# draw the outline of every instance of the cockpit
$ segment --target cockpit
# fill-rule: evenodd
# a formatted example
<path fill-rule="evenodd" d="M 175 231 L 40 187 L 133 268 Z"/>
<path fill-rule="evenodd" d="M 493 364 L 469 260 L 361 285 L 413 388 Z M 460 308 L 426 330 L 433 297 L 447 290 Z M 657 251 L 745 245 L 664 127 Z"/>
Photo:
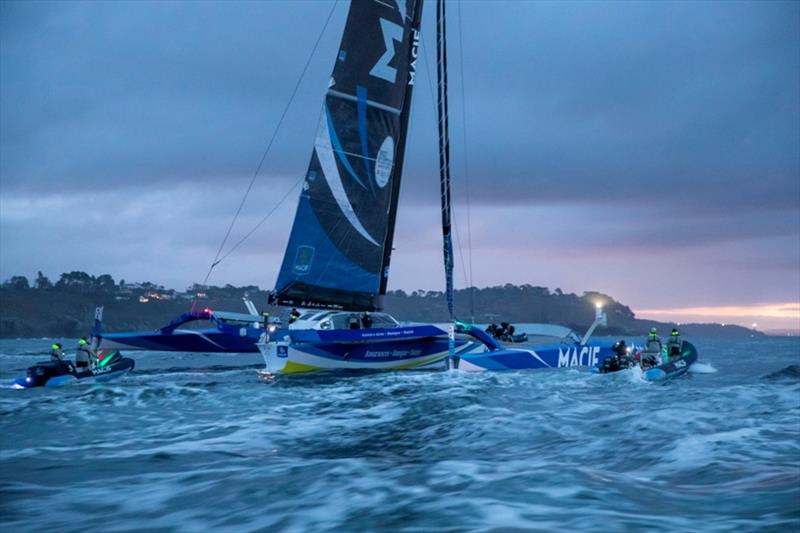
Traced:
<path fill-rule="evenodd" d="M 312 329 L 327 330 L 350 329 L 389 328 L 399 327 L 399 322 L 387 313 L 376 312 L 367 314 L 359 312 L 337 311 L 311 311 L 302 314 L 296 321 L 289 326 L 290 329 Z"/>

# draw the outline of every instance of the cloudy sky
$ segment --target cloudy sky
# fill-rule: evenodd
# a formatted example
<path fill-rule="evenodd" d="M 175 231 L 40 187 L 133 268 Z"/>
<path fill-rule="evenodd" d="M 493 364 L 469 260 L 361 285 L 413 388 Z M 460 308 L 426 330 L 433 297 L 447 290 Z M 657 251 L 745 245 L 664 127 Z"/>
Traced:
<path fill-rule="evenodd" d="M 800 2 L 540 2 L 475 0 L 449 4 L 451 116 L 457 232 L 464 251 L 455 264 L 457 286 L 527 283 L 574 292 L 600 290 L 631 306 L 640 316 L 800 328 Z M 203 278 L 332 8 L 334 12 L 232 235 L 234 243 L 274 208 L 273 216 L 213 272 L 210 283 L 273 287 L 300 191 L 291 188 L 306 170 L 323 98 L 347 12 L 346 0 L 249 2 L 0 2 L 0 278 L 77 270 L 182 288 Z M 436 133 L 432 86 L 435 3 L 429 0 L 422 25 L 427 56 L 415 93 L 390 288 L 442 290 Z"/>

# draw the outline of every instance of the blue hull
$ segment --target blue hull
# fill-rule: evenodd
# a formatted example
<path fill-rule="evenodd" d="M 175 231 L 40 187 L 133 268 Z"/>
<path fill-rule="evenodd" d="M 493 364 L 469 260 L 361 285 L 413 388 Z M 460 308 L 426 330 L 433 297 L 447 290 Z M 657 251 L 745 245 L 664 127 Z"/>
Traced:
<path fill-rule="evenodd" d="M 259 345 L 269 373 L 282 373 L 286 374 L 312 372 L 323 370 L 394 370 L 419 368 L 444 367 L 449 353 L 449 340 L 446 332 L 433 325 L 415 325 L 387 329 L 378 328 L 354 330 L 290 330 L 290 343 L 279 340 Z M 454 345 L 457 353 L 477 347 L 477 343 L 456 338 Z"/>
<path fill-rule="evenodd" d="M 197 330 L 189 330 L 177 329 L 169 333 L 163 333 L 159 331 L 141 332 L 104 333 L 101 347 L 105 349 L 111 348 L 116 349 L 139 350 L 197 352 L 229 353 L 258 352 L 256 344 L 264 329 L 244 328 L 245 335 L 238 329 L 229 332 L 216 328 L 208 328 Z"/>
<path fill-rule="evenodd" d="M 602 363 L 605 357 L 613 355 L 611 340 L 591 340 L 585 345 L 564 342 L 560 343 L 536 345 L 504 345 L 505 349 L 493 351 L 485 351 L 481 353 L 469 353 L 461 356 L 458 370 L 471 371 L 490 371 L 536 369 L 594 366 Z"/>
<path fill-rule="evenodd" d="M 683 340 L 682 349 L 682 354 L 680 358 L 674 359 L 667 363 L 649 369 L 644 372 L 642 377 L 648 381 L 663 381 L 675 378 L 685 374 L 696 361 L 698 357 L 697 349 L 689 342 Z"/>

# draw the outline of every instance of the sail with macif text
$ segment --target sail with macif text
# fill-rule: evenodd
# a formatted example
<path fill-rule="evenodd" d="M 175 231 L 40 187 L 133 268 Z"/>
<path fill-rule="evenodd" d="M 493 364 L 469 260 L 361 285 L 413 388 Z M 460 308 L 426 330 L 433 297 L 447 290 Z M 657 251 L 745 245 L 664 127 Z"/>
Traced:
<path fill-rule="evenodd" d="M 321 115 L 321 119 L 294 222 L 272 299 L 278 305 L 356 310 L 381 309 L 381 297 L 386 290 L 416 64 L 420 41 L 419 28 L 423 0 L 358 0 L 352 2 Z"/>

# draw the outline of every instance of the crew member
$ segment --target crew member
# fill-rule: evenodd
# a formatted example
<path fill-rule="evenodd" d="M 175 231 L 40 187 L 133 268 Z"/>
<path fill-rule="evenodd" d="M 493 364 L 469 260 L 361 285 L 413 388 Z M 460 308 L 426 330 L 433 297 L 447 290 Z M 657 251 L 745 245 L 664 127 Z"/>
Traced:
<path fill-rule="evenodd" d="M 51 350 L 50 355 L 51 357 L 51 361 L 58 361 L 63 362 L 65 361 L 64 354 L 62 350 L 62 345 L 59 343 L 53 343 L 51 346 Z"/>
<path fill-rule="evenodd" d="M 264 329 L 267 330 L 268 328 L 269 314 L 270 313 L 265 311 L 263 312 L 262 313 L 263 321 L 264 325 Z"/>
<path fill-rule="evenodd" d="M 348 323 L 349 329 L 359 329 L 360 327 L 359 319 L 358 319 L 357 315 L 353 313 L 353 314 L 350 315 L 348 319 Z"/>
<path fill-rule="evenodd" d="M 77 369 L 88 369 L 90 365 L 90 361 L 94 359 L 90 346 L 86 338 L 83 337 L 78 341 L 78 345 L 75 358 L 75 365 Z"/>
<path fill-rule="evenodd" d="M 621 339 L 613 345 L 612 349 L 618 357 L 622 357 L 627 356 L 627 345 L 625 340 Z"/>
<path fill-rule="evenodd" d="M 682 354 L 682 342 L 679 331 L 674 327 L 671 332 L 670 339 L 667 344 L 668 348 L 668 353 L 669 357 L 680 357 Z"/>
<path fill-rule="evenodd" d="M 647 336 L 647 342 L 645 345 L 644 353 L 642 355 L 642 362 L 646 356 L 649 361 L 650 366 L 656 366 L 661 358 L 661 352 L 664 348 L 663 344 L 661 344 L 661 337 L 658 336 L 658 330 L 655 328 L 650 328 L 650 335 Z"/>
<path fill-rule="evenodd" d="M 290 324 L 295 322 L 300 316 L 299 312 L 296 308 L 292 308 L 292 309 L 289 316 L 289 322 Z"/>
<path fill-rule="evenodd" d="M 646 344 L 646 351 L 660 354 L 662 350 L 662 343 L 660 338 L 657 333 L 657 330 L 654 326 L 650 331 Z"/>
<path fill-rule="evenodd" d="M 371 317 L 368 311 L 365 311 L 362 316 L 361 318 L 361 322 L 362 326 L 364 329 L 368 329 L 372 327 L 373 322 Z"/>
<path fill-rule="evenodd" d="M 655 327 L 650 329 L 650 331 L 646 343 L 645 349 L 640 357 L 641 363 L 643 369 L 655 366 L 657 366 L 662 355 L 662 343 Z"/>

